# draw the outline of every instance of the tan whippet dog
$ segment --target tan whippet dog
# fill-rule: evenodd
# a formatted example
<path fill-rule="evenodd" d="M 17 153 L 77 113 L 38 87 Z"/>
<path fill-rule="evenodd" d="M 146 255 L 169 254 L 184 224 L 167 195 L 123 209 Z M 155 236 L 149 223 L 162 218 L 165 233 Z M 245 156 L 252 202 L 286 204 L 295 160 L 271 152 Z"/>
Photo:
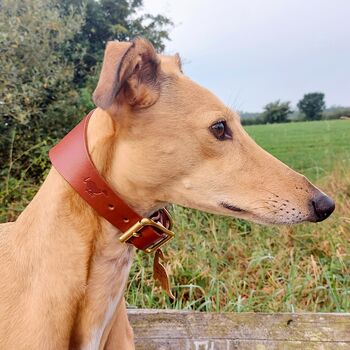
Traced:
<path fill-rule="evenodd" d="M 334 202 L 314 186 L 303 176 L 294 171 L 255 144 L 242 127 L 238 116 L 207 90 L 192 81 L 182 73 L 179 56 L 159 56 L 147 40 L 137 39 L 131 43 L 108 42 L 99 82 L 94 94 L 94 101 L 98 108 L 91 118 L 87 131 L 88 147 L 95 166 L 116 192 L 138 213 L 146 216 L 169 202 L 223 215 L 230 215 L 266 224 L 291 224 L 306 221 L 320 221 L 328 217 L 334 209 Z M 133 256 L 134 247 L 119 242 L 118 237 L 121 233 L 89 207 L 53 167 L 36 196 L 15 222 L 1 225 L 0 238 L 0 349 L 18 350 L 23 349 L 133 349 L 133 334 L 127 319 L 123 294 Z"/>

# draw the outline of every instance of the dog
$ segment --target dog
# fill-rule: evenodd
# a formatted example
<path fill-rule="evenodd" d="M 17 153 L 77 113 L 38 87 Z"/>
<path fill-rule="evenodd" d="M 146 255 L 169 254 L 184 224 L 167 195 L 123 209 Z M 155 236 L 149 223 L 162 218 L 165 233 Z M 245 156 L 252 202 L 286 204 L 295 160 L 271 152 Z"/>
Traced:
<path fill-rule="evenodd" d="M 334 211 L 334 201 L 310 183 L 305 177 L 291 169 L 258 146 L 242 128 L 238 115 L 227 107 L 208 90 L 198 85 L 183 74 L 179 55 L 171 56 L 159 55 L 147 40 L 138 38 L 131 42 L 108 42 L 98 84 L 92 98 L 97 108 L 92 114 L 87 129 L 87 147 L 94 165 L 112 189 L 139 215 L 146 217 L 170 202 L 212 213 L 237 217 L 264 224 L 293 224 L 306 221 L 317 222 L 325 219 Z M 133 349 L 133 333 L 128 321 L 123 296 L 135 248 L 117 239 L 122 233 L 87 204 L 53 166 L 37 194 L 15 222 L 2 224 L 0 228 L 0 349 L 124 349 Z M 97 192 L 88 177 L 85 181 L 92 195 Z"/>

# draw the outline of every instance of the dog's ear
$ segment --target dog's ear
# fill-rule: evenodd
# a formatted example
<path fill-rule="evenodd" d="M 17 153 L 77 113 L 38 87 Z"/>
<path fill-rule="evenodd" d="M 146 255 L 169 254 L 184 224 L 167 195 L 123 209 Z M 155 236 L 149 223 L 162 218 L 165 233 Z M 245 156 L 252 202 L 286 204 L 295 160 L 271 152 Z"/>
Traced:
<path fill-rule="evenodd" d="M 124 101 L 132 106 L 147 107 L 155 103 L 159 96 L 160 91 L 159 76 L 159 59 L 155 50 L 151 43 L 144 39 L 138 38 L 131 43 L 112 41 L 107 43 L 101 72 L 98 84 L 93 94 L 94 103 L 99 107 L 106 110 L 114 103 L 118 102 L 123 103 Z"/>

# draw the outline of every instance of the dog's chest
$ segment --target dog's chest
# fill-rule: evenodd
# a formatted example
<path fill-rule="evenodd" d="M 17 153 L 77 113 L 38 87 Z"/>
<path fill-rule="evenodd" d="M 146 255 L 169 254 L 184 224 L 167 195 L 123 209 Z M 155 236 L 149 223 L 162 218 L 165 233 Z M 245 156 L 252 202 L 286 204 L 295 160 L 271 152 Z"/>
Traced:
<path fill-rule="evenodd" d="M 91 337 L 90 338 L 89 342 L 85 348 L 84 346 L 84 349 L 89 350 L 95 350 L 100 349 L 102 345 L 102 341 L 104 333 L 110 328 L 113 317 L 116 311 L 121 298 L 117 295 L 113 299 L 109 300 L 107 307 L 105 309 L 105 313 L 99 325 L 96 325 L 96 327 L 92 329 Z"/>
<path fill-rule="evenodd" d="M 116 312 L 123 295 L 129 272 L 132 259 L 131 256 L 131 250 L 124 245 L 116 244 L 113 240 L 110 244 L 105 244 L 101 249 L 97 249 L 95 255 L 91 261 L 90 272 L 86 292 L 85 303 L 86 307 L 82 315 L 85 319 L 81 324 L 85 329 L 85 340 L 83 349 L 97 349 L 101 348 L 101 342 L 105 342 L 107 337 L 107 333 L 110 329 Z"/>

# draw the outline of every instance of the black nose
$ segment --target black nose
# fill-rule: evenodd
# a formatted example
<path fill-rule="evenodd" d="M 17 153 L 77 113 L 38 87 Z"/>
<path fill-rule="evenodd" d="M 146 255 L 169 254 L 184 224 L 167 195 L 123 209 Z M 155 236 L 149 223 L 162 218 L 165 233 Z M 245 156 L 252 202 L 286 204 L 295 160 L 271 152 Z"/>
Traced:
<path fill-rule="evenodd" d="M 322 193 L 318 193 L 313 199 L 311 203 L 314 210 L 315 216 L 316 214 L 315 221 L 318 222 L 323 221 L 331 215 L 335 208 L 335 204 L 333 200 L 329 197 L 326 195 Z"/>

